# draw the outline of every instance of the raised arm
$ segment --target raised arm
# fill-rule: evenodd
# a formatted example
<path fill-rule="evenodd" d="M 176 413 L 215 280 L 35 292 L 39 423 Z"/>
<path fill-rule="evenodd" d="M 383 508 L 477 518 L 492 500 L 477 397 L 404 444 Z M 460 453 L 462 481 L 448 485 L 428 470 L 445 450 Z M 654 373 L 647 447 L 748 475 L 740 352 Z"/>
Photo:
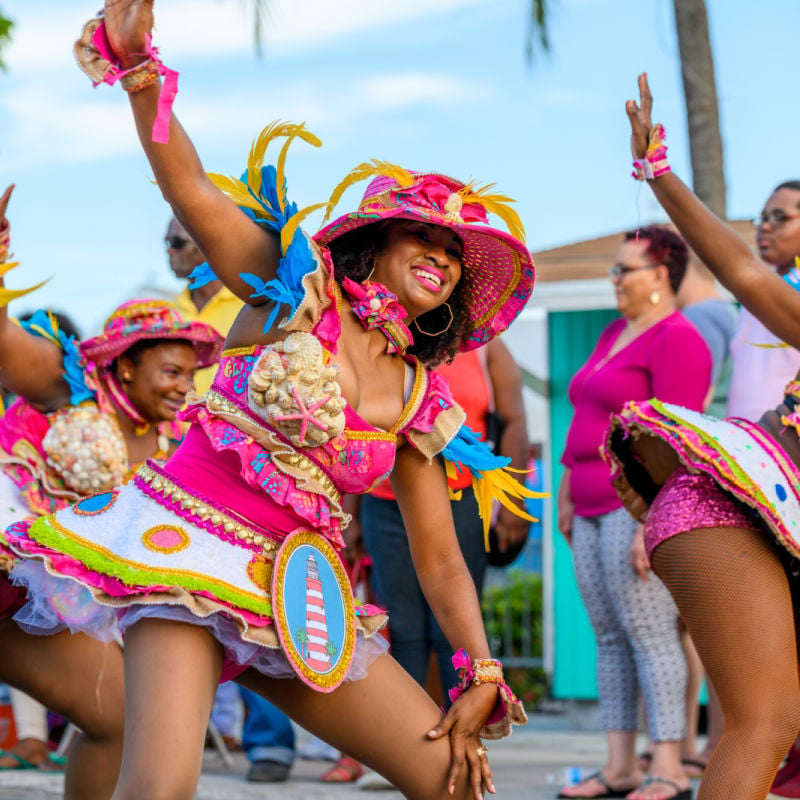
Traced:
<path fill-rule="evenodd" d="M 244 301 L 253 304 L 262 304 L 266 298 L 251 299 L 252 288 L 238 277 L 241 272 L 258 274 L 265 282 L 273 278 L 279 262 L 280 252 L 277 236 L 262 229 L 236 207 L 207 177 L 193 144 L 173 114 L 169 122 L 169 141 L 164 144 L 152 141 L 153 124 L 158 112 L 161 82 L 157 80 L 149 86 L 129 95 L 138 135 L 162 194 L 206 257 L 213 270 L 228 288 Z M 153 0 L 105 0 L 105 26 L 109 41 L 123 69 L 129 69 L 142 63 L 146 58 L 146 36 L 151 33 L 153 25 Z"/>
<path fill-rule="evenodd" d="M 456 538 L 444 469 L 438 461 L 430 462 L 418 451 L 409 445 L 399 450 L 392 476 L 392 484 L 408 535 L 410 550 L 421 588 L 441 628 L 454 650 L 464 648 L 471 658 L 489 658 L 490 654 L 477 594 Z M 480 800 L 482 786 L 493 790 L 488 762 L 478 754 L 480 728 L 488 718 L 497 700 L 497 691 L 494 685 L 473 685 L 453 706 L 436 732 L 437 737 L 449 732 L 452 749 L 452 764 L 447 786 L 454 785 L 456 775 L 466 759 L 469 763 L 471 781 L 476 798 Z"/>
<path fill-rule="evenodd" d="M 734 230 L 712 213 L 674 173 L 667 172 L 648 181 L 656 197 L 682 235 L 701 260 L 744 306 L 777 336 L 795 348 L 800 348 L 800 294 L 755 255 Z M 626 101 L 626 109 L 631 126 L 631 145 L 634 158 L 643 159 L 653 127 L 651 119 L 653 101 L 646 74 L 638 77 L 640 98 L 639 105 L 633 100 Z"/>
<path fill-rule="evenodd" d="M 0 382 L 7 390 L 28 400 L 43 411 L 53 411 L 67 403 L 70 395 L 68 386 L 63 377 L 62 352 L 59 347 L 44 338 L 32 335 L 10 319 L 6 305 L 0 303 Z M 9 227 L 6 211 L 14 186 L 10 185 L 0 197 L 0 241 L 7 238 Z M 7 247 L 0 247 L 0 263 L 6 260 Z M 0 276 L 0 287 L 4 287 L 4 279 Z"/>

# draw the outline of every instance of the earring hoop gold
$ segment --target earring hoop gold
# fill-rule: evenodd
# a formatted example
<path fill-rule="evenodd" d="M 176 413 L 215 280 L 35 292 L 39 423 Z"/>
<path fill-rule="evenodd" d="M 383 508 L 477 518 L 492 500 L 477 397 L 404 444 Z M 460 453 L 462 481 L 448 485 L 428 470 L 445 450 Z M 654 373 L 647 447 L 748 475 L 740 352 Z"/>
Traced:
<path fill-rule="evenodd" d="M 454 320 L 454 314 L 451 307 L 447 301 L 443 304 L 447 309 L 450 316 L 449 322 L 447 324 L 444 328 L 437 332 L 430 332 L 421 328 L 417 319 L 413 320 L 419 332 L 427 336 L 434 337 L 442 334 L 449 330 Z"/>

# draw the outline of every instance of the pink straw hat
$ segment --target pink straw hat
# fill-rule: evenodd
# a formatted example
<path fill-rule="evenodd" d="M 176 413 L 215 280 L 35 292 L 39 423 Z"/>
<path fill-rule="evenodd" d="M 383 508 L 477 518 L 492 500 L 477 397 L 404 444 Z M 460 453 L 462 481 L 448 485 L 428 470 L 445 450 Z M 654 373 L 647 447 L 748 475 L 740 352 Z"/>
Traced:
<path fill-rule="evenodd" d="M 206 367 L 218 362 L 222 350 L 223 338 L 213 327 L 205 323 L 184 321 L 175 306 L 163 300 L 133 300 L 125 303 L 118 307 L 105 322 L 103 332 L 96 337 L 83 341 L 80 345 L 81 354 L 99 367 L 107 366 L 137 342 L 150 339 L 171 339 L 188 341 L 193 345 L 197 354 L 198 367 Z"/>
<path fill-rule="evenodd" d="M 361 179 L 378 174 L 369 184 L 357 211 L 340 217 L 320 230 L 313 239 L 322 246 L 355 229 L 386 220 L 411 219 L 444 226 L 456 232 L 463 241 L 462 274 L 465 301 L 472 323 L 471 330 L 458 346 L 461 351 L 471 350 L 484 344 L 506 329 L 525 306 L 533 288 L 535 272 L 532 257 L 524 242 L 524 231 L 518 216 L 508 205 L 510 198 L 488 191 L 492 186 L 478 187 L 435 173 L 414 173 L 384 162 L 373 162 L 374 166 L 366 163 L 352 172 L 332 194 L 326 219 L 346 188 Z M 511 234 L 492 227 L 487 219 L 487 210 L 505 220 Z"/>

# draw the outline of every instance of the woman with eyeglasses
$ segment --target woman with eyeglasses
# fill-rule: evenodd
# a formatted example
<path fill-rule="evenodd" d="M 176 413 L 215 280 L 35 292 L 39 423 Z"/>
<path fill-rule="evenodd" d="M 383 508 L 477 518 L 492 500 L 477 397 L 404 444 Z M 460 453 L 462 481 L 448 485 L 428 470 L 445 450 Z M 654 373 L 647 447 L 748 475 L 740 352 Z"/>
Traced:
<path fill-rule="evenodd" d="M 620 316 L 603 331 L 591 356 L 570 382 L 569 397 L 575 409 L 562 458 L 564 472 L 558 495 L 559 529 L 572 547 L 577 582 L 598 642 L 597 679 L 602 724 L 606 733 L 609 756 L 605 767 L 579 784 L 562 789 L 560 798 L 623 797 L 627 792 L 631 800 L 688 798 L 688 780 L 681 763 L 681 741 L 686 735 L 685 705 L 686 664 L 678 636 L 676 608 L 662 582 L 650 574 L 642 538 L 642 527 L 629 517 L 608 479 L 608 470 L 599 453 L 610 414 L 619 411 L 626 401 L 656 396 L 700 410 L 710 386 L 711 354 L 699 333 L 676 309 L 676 293 L 687 268 L 688 251 L 682 239 L 671 231 L 653 226 L 626 233 L 611 273 Z M 651 777 L 644 782 L 635 756 L 640 692 L 644 694 L 652 749 Z"/>
<path fill-rule="evenodd" d="M 763 323 L 746 308 L 739 310 L 737 329 L 731 347 L 732 369 L 726 415 L 756 421 L 767 407 L 780 395 L 787 382 L 800 370 L 800 351 L 792 347 L 782 347 L 780 340 L 765 327 Z M 798 274 L 794 259 L 800 252 L 800 180 L 785 181 L 777 186 L 768 198 L 760 215 L 753 220 L 756 227 L 756 243 L 760 256 L 778 274 L 798 287 Z"/>
<path fill-rule="evenodd" d="M 719 420 L 655 400 L 629 404 L 611 422 L 604 453 L 611 465 L 613 483 L 631 515 L 645 523 L 645 543 L 653 568 L 671 592 L 721 702 L 726 728 L 704 772 L 697 800 L 727 799 L 748 800 L 800 796 L 796 756 L 775 776 L 800 727 L 800 688 L 797 643 L 800 501 L 800 381 L 796 377 L 778 391 L 756 423 L 739 417 Z M 651 122 L 652 97 L 645 74 L 639 77 L 640 104 L 631 100 L 626 104 L 637 171 L 703 262 L 743 305 L 775 335 L 777 341 L 800 348 L 800 294 L 772 265 L 790 229 L 800 191 L 783 185 L 769 199 L 759 227 L 759 259 L 733 230 L 717 217 L 671 172 L 663 145 L 663 127 Z M 758 392 L 762 378 L 753 376 L 751 389 Z"/>

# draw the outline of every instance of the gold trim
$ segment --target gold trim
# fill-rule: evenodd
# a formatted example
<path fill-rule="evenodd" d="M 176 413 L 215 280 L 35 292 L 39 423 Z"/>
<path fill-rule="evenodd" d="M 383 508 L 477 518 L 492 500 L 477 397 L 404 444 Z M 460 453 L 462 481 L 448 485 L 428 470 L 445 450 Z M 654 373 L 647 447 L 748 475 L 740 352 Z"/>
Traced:
<path fill-rule="evenodd" d="M 213 506 L 209 505 L 148 466 L 144 464 L 137 473 L 138 477 L 155 491 L 179 504 L 201 520 L 210 520 L 213 525 L 222 527 L 226 532 L 247 543 L 262 547 L 265 553 L 277 551 L 279 544 Z"/>
<path fill-rule="evenodd" d="M 257 347 L 262 345 L 252 345 L 250 346 L 246 346 L 233 348 L 224 350 L 221 355 L 221 358 L 243 356 L 255 354 L 254 353 Z"/>
<path fill-rule="evenodd" d="M 522 260 L 521 256 L 516 250 L 509 248 L 512 255 L 513 269 L 512 278 L 507 284 L 503 292 L 493 306 L 479 319 L 473 320 L 472 324 L 476 328 L 484 325 L 499 312 L 519 285 L 522 270 L 521 266 Z"/>
<path fill-rule="evenodd" d="M 363 431 L 352 429 L 345 429 L 344 434 L 345 438 L 349 440 L 362 440 L 366 441 L 377 440 L 390 441 L 396 444 L 398 436 L 390 432 L 378 431 Z"/>
<path fill-rule="evenodd" d="M 426 370 L 422 365 L 420 361 L 416 360 L 415 365 L 416 370 L 413 387 L 408 400 L 398 420 L 392 427 L 389 432 L 395 434 L 400 430 L 410 418 L 417 413 L 424 397 L 423 386 L 427 390 L 428 383 Z"/>

